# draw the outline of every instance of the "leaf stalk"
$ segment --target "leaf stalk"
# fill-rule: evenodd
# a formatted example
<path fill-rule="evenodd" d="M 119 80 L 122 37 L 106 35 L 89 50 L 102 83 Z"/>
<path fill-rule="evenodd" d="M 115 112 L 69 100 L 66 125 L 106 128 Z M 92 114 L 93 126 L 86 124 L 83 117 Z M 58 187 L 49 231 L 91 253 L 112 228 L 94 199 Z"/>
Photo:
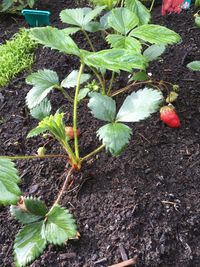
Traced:
<path fill-rule="evenodd" d="M 73 124 L 74 138 L 74 142 L 75 154 L 78 159 L 79 159 L 79 151 L 78 144 L 77 127 L 77 112 L 78 100 L 78 96 L 80 88 L 80 86 L 81 76 L 84 70 L 84 63 L 82 63 L 80 67 L 78 76 L 77 81 L 77 83 L 75 93 L 74 102 L 73 119 Z"/>
<path fill-rule="evenodd" d="M 87 155 L 80 159 L 81 162 L 86 160 L 96 154 L 106 146 L 103 144 L 97 148 L 93 151 Z"/>
<path fill-rule="evenodd" d="M 82 28 L 81 30 L 85 36 L 90 46 L 92 51 L 95 52 L 95 49 L 86 31 Z"/>
<path fill-rule="evenodd" d="M 25 160 L 40 159 L 55 158 L 61 158 L 68 159 L 68 156 L 67 155 L 57 154 L 48 154 L 50 155 L 45 155 L 41 156 L 37 155 L 23 156 L 0 156 L 1 159 L 5 159 L 18 160 Z"/>

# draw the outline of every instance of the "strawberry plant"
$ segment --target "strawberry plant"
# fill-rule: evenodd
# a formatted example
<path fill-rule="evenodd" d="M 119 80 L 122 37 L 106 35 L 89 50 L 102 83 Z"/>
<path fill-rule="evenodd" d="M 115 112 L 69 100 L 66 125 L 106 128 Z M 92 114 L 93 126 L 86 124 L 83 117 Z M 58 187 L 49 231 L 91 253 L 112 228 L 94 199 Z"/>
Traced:
<path fill-rule="evenodd" d="M 64 244 L 69 240 L 80 237 L 74 219 L 67 209 L 61 206 L 61 198 L 74 172 L 81 169 L 82 165 L 91 157 L 103 149 L 115 156 L 119 156 L 125 149 L 131 138 L 132 130 L 127 124 L 141 121 L 148 118 L 152 113 L 156 112 L 163 101 L 163 89 L 168 91 L 168 99 L 171 99 L 168 87 L 169 83 L 150 79 L 147 73 L 147 69 L 149 62 L 158 58 L 164 52 L 166 44 L 172 44 L 180 41 L 180 36 L 174 32 L 160 25 L 148 24 L 150 17 L 150 13 L 145 11 L 140 14 L 141 9 L 135 8 L 139 1 L 132 1 L 126 0 L 124 8 L 114 8 L 109 13 L 105 13 L 100 19 L 96 20 L 104 9 L 104 6 L 93 9 L 89 8 L 65 9 L 60 14 L 60 19 L 69 26 L 63 30 L 52 27 L 34 28 L 30 30 L 30 37 L 40 44 L 68 55 L 72 55 L 79 58 L 80 64 L 79 70 L 73 70 L 62 82 L 55 71 L 46 69 L 40 70 L 29 75 L 25 81 L 32 86 L 26 97 L 26 102 L 32 116 L 39 121 L 37 126 L 28 133 L 28 139 L 43 134 L 55 139 L 60 144 L 63 154 L 47 154 L 44 146 L 38 148 L 38 154 L 27 156 L 0 156 L 0 204 L 11 205 L 11 215 L 23 225 L 16 237 L 14 243 L 14 254 L 16 266 L 26 266 L 41 254 L 48 243 L 57 245 Z M 12 160 L 29 160 L 37 158 L 41 159 L 58 157 L 68 162 L 70 167 L 59 193 L 50 209 L 40 199 L 33 197 L 24 197 L 19 187 L 21 179 Z M 87 99 L 88 107 L 94 118 L 103 121 L 104 125 L 97 130 L 96 134 L 101 144 L 95 149 L 86 155 L 82 155 L 79 145 L 80 132 L 78 128 L 78 121 L 77 112 L 80 102 Z M 52 114 L 52 107 L 47 95 L 53 90 L 62 92 L 67 101 L 73 101 L 73 126 L 65 125 L 64 114 L 58 110 L 55 114 Z M 101 30 L 110 48 L 98 52 L 88 34 L 97 32 Z M 120 75 L 122 71 L 127 72 L 131 77 L 127 86 L 116 91 L 113 85 L 116 78 Z M 86 39 L 90 48 L 89 51 L 81 49 L 74 41 L 71 36 L 80 30 Z M 133 89 L 139 86 L 143 88 L 133 92 L 125 98 L 121 107 L 117 108 L 115 96 Z M 70 88 L 75 88 L 74 96 L 70 93 Z M 107 79 L 107 72 L 111 78 Z"/>
<path fill-rule="evenodd" d="M 27 7 L 32 8 L 34 5 L 35 0 L 3 0 L 1 5 L 0 8 L 0 12 L 5 12 L 16 13 Z"/>

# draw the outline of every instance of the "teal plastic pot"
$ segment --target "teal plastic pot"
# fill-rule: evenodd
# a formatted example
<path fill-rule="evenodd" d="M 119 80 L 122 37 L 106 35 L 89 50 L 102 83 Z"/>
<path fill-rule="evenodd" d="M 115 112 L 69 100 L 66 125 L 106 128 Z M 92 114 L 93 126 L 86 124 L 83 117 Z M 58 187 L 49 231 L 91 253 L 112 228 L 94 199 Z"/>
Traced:
<path fill-rule="evenodd" d="M 50 17 L 51 13 L 48 11 L 38 10 L 34 10 L 24 9 L 23 11 L 22 9 L 22 14 L 25 18 L 26 22 L 30 25 L 28 26 L 35 27 L 46 26 L 50 24 Z"/>

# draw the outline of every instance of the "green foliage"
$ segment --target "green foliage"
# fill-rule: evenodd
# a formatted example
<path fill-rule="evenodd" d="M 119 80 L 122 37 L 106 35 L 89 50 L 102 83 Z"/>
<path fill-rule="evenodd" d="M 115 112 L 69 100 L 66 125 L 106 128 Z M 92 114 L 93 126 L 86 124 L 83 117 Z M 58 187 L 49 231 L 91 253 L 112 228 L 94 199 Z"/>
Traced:
<path fill-rule="evenodd" d="M 125 0 L 125 7 L 126 7 L 137 15 L 139 19 L 139 23 L 140 25 L 147 24 L 148 24 L 151 18 L 150 11 L 138 0 Z"/>
<path fill-rule="evenodd" d="M 171 44 L 179 42 L 181 39 L 179 35 L 173 31 L 165 27 L 159 25 L 149 24 L 147 25 L 143 25 L 136 28 L 131 31 L 129 35 L 140 39 L 146 42 L 148 42 L 152 44 Z"/>
<path fill-rule="evenodd" d="M 195 6 L 200 6 L 200 0 L 195 0 Z"/>
<path fill-rule="evenodd" d="M 6 159 L 0 158 L 0 204 L 6 205 L 11 204 L 16 204 L 21 194 L 21 190 L 19 188 L 17 184 L 20 182 L 20 177 L 18 176 L 18 172 L 15 167 L 14 163 L 9 159 Z"/>
<path fill-rule="evenodd" d="M 65 133 L 65 125 L 63 120 L 64 114 L 65 113 L 56 113 L 54 116 L 52 115 L 43 119 L 43 120 L 39 122 L 38 126 L 30 131 L 27 137 L 28 138 L 30 138 L 38 135 L 47 131 L 49 131 L 60 143 L 65 144 L 67 141 L 67 137 Z"/>
<path fill-rule="evenodd" d="M 188 64 L 187 65 L 188 68 L 193 71 L 200 71 L 200 61 L 194 61 Z"/>
<path fill-rule="evenodd" d="M 44 69 L 46 70 L 39 70 L 38 72 L 32 73 L 32 74 L 28 76 L 26 80 L 27 84 L 33 85 L 33 87 L 29 92 L 26 97 L 26 102 L 29 109 L 31 109 L 41 103 L 41 102 L 47 95 L 55 86 L 59 86 L 59 79 L 56 72 L 53 72 L 55 71 Z"/>
<path fill-rule="evenodd" d="M 46 98 L 36 106 L 30 110 L 30 113 L 32 117 L 40 121 L 44 119 L 45 117 L 49 116 L 52 108 L 50 101 Z"/>
<path fill-rule="evenodd" d="M 132 131 L 129 127 L 124 124 L 120 123 L 109 123 L 100 128 L 97 132 L 97 135 L 102 142 L 104 144 L 111 154 L 115 156 L 119 156 L 121 154 L 125 147 L 129 142 Z"/>
<path fill-rule="evenodd" d="M 138 81 L 144 81 L 149 80 L 149 76 L 145 73 L 147 72 L 142 71 L 134 73 L 132 77 L 129 81 L 133 81 L 131 80 Z"/>
<path fill-rule="evenodd" d="M 46 238 L 42 236 L 42 232 L 43 222 L 37 222 L 35 223 L 29 224 L 24 226 L 19 232 L 16 236 L 14 244 L 14 255 L 15 259 L 16 267 L 21 267 L 25 266 L 29 263 L 30 263 L 35 259 L 42 253 L 45 248 L 47 243 Z"/>
<path fill-rule="evenodd" d="M 17 267 L 21 267 L 25 266 L 30 263 L 40 255 L 43 251 L 48 243 L 52 243 L 58 245 L 63 244 L 70 239 L 76 238 L 77 234 L 77 227 L 74 219 L 67 209 L 65 209 L 58 205 L 53 206 L 49 213 L 44 203 L 38 199 L 30 198 L 24 199 L 25 205 L 24 207 L 18 206 L 11 206 L 11 214 L 20 222 L 25 225 L 19 232 L 15 238 L 14 247 L 14 253 L 16 265 Z M 27 210 L 23 210 L 23 208 L 27 208 Z"/>
<path fill-rule="evenodd" d="M 56 245 L 60 245 L 67 241 L 67 240 L 75 238 L 77 234 L 77 229 L 74 218 L 72 216 L 69 212 L 69 211 L 59 206 L 60 205 L 55 205 L 51 211 L 47 214 L 47 219 L 45 222 L 45 229 L 43 229 L 43 234 L 48 242 Z"/>
<path fill-rule="evenodd" d="M 8 84 L 10 80 L 14 78 L 18 74 L 24 70 L 29 69 L 32 65 L 34 57 L 34 51 L 36 47 L 36 46 L 35 42 L 30 39 L 27 32 L 28 31 L 22 30 L 21 31 L 15 34 L 12 39 L 8 41 L 4 44 L 0 46 L 0 87 L 2 87 Z"/>
<path fill-rule="evenodd" d="M 106 6 L 107 9 L 110 10 L 120 2 L 119 0 L 90 0 L 91 3 L 98 6 Z"/>
<path fill-rule="evenodd" d="M 94 9 L 88 8 L 84 8 L 68 9 L 64 10 L 60 13 L 60 17 L 63 23 L 67 23 L 67 24 L 75 26 L 82 30 L 82 29 L 90 32 L 94 32 L 99 30 L 101 28 L 99 23 L 95 23 L 91 21 L 98 16 L 104 8 L 104 6 L 102 7 L 97 7 Z"/>
<path fill-rule="evenodd" d="M 90 91 L 90 89 L 86 87 L 82 89 L 79 91 L 78 97 L 78 101 L 80 101 L 85 98 Z"/>
<path fill-rule="evenodd" d="M 10 208 L 11 215 L 19 222 L 22 224 L 28 224 L 39 221 L 42 219 L 44 219 L 47 212 L 48 211 L 46 205 L 40 200 L 36 198 L 32 198 L 27 197 L 22 199 L 22 203 L 17 206 L 12 205 Z"/>
<path fill-rule="evenodd" d="M 23 9 L 27 7 L 32 8 L 34 6 L 35 0 L 2 0 L 2 3 L 0 7 L 0 12 L 4 12 L 15 13 L 22 10 Z"/>
<path fill-rule="evenodd" d="M 40 44 L 41 44 L 52 49 L 55 49 L 66 54 L 70 54 L 79 56 L 81 54 L 80 53 L 79 49 L 75 43 L 71 38 L 66 32 L 65 30 L 60 30 L 56 28 L 49 26 L 45 27 L 41 27 L 37 28 L 37 27 L 30 30 L 30 37 L 34 40 Z"/>
<path fill-rule="evenodd" d="M 126 98 L 117 115 L 116 120 L 116 121 L 125 122 L 137 122 L 141 120 L 143 120 L 150 116 L 152 113 L 156 112 L 159 107 L 160 104 L 163 99 L 162 93 L 160 91 L 149 88 L 145 88 L 135 92 L 134 92 L 129 96 Z"/>
<path fill-rule="evenodd" d="M 105 95 L 100 95 L 102 94 L 98 93 L 95 92 L 90 94 L 90 100 L 88 104 L 89 109 L 90 108 L 92 115 L 96 118 L 101 120 L 110 122 L 114 121 L 116 113 L 116 104 L 114 100 L 112 98 Z"/>
<path fill-rule="evenodd" d="M 195 23 L 198 28 L 200 28 L 200 15 L 197 13 L 195 16 Z"/>
<path fill-rule="evenodd" d="M 157 59 L 165 52 L 166 46 L 163 44 L 159 44 L 161 45 L 152 45 L 146 49 L 143 53 L 143 54 L 147 59 L 148 61 L 152 61 Z"/>
<path fill-rule="evenodd" d="M 61 86 L 65 88 L 75 87 L 77 83 L 78 75 L 79 72 L 77 70 L 73 70 L 61 83 Z M 82 84 L 89 80 L 90 79 L 90 75 L 88 74 L 82 74 L 81 77 L 80 84 Z"/>
<path fill-rule="evenodd" d="M 120 33 L 123 35 L 127 35 L 130 30 L 131 30 L 138 25 L 139 21 L 139 20 L 135 13 L 131 12 L 129 9 L 123 8 L 116 8 L 112 10 L 111 13 L 108 18 L 108 25 L 112 28 L 119 33 Z"/>
<path fill-rule="evenodd" d="M 94 93 L 90 94 L 91 97 L 88 106 L 91 110 L 94 117 L 104 121 L 108 121 L 112 123 L 107 124 L 102 127 L 97 131 L 97 135 L 112 155 L 117 156 L 122 152 L 130 140 L 130 136 L 132 132 L 130 128 L 124 124 L 118 122 L 137 122 L 145 119 L 151 115 L 152 113 L 156 112 L 160 104 L 163 99 L 162 93 L 160 91 L 149 88 L 145 88 L 133 93 L 127 97 L 116 115 L 116 105 L 115 101 L 111 98 L 107 96 L 103 96 L 99 93 Z"/>
<path fill-rule="evenodd" d="M 109 34 L 106 38 L 107 42 L 111 45 L 112 48 L 116 48 L 130 50 L 137 53 L 140 53 L 142 48 L 141 44 L 138 40 L 134 38 L 129 36 L 125 36 L 116 34 Z"/>
<path fill-rule="evenodd" d="M 158 44 L 157 46 L 153 46 L 146 51 L 146 58 L 150 61 L 157 58 L 161 54 L 164 52 L 164 44 L 171 44 L 180 41 L 180 36 L 174 32 L 164 27 L 157 25 L 151 24 L 147 24 L 137 27 L 136 27 L 139 23 L 139 19 L 135 13 L 126 8 L 114 8 L 105 18 L 106 22 L 104 22 L 107 28 L 112 28 L 116 32 L 113 34 L 109 34 L 106 38 L 107 41 L 111 46 L 113 48 L 123 49 L 140 54 L 142 49 L 141 40 L 153 44 Z M 139 40 L 135 39 L 138 38 Z"/>
<path fill-rule="evenodd" d="M 131 72 L 133 68 L 138 69 L 145 69 L 147 65 L 147 61 L 145 57 L 133 51 L 124 49 L 110 49 L 106 50 L 103 50 L 99 52 L 96 52 L 86 53 L 84 57 L 84 62 L 89 66 L 91 66 L 97 68 L 102 68 L 118 72 L 121 70 L 128 71 L 126 72 Z"/>

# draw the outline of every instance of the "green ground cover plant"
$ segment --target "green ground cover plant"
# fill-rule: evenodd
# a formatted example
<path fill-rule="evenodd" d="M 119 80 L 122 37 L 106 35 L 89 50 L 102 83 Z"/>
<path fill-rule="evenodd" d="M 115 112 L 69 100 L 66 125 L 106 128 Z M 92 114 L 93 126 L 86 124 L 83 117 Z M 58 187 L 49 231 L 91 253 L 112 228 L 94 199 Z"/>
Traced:
<path fill-rule="evenodd" d="M 2 87 L 8 84 L 11 79 L 12 79 L 23 70 L 30 69 L 34 60 L 34 51 L 37 46 L 35 42 L 31 40 L 26 30 L 22 29 L 17 33 L 9 40 L 4 44 L 0 46 L 0 87 Z"/>
<path fill-rule="evenodd" d="M 35 0 L 3 0 L 0 6 L 0 12 L 3 12 L 16 13 L 27 7 L 32 8 L 34 6 Z"/>
<path fill-rule="evenodd" d="M 147 71 L 150 61 L 158 59 L 165 50 L 167 45 L 179 42 L 181 38 L 178 34 L 167 28 L 159 25 L 149 24 L 151 14 L 141 5 L 136 7 L 131 0 L 126 0 L 125 7 L 115 8 L 101 16 L 106 7 L 67 9 L 60 12 L 60 17 L 63 23 L 69 26 L 64 29 L 60 29 L 53 27 L 34 28 L 29 31 L 32 39 L 42 45 L 79 59 L 80 67 L 70 72 L 62 82 L 55 71 L 48 69 L 38 70 L 27 77 L 26 82 L 32 86 L 26 97 L 26 102 L 32 116 L 38 120 L 38 126 L 29 132 L 27 138 L 32 138 L 41 134 L 44 138 L 53 138 L 62 148 L 63 154 L 47 154 L 45 147 L 38 147 L 38 155 L 12 156 L 0 156 L 0 204 L 11 205 L 11 215 L 24 226 L 18 233 L 14 242 L 14 254 L 16 266 L 26 266 L 40 255 L 48 244 L 60 245 L 79 237 L 75 220 L 66 208 L 61 207 L 60 202 L 73 173 L 80 171 L 83 164 L 91 157 L 103 149 L 115 156 L 119 156 L 125 149 L 134 133 L 127 123 L 132 123 L 147 119 L 165 103 L 171 103 L 178 96 L 172 98 L 172 93 L 177 87 L 167 82 L 154 80 L 149 77 Z M 62 158 L 70 166 L 56 199 L 49 208 L 40 199 L 32 197 L 24 197 L 22 192 L 18 185 L 22 181 L 12 160 L 29 160 L 37 158 Z M 96 135 L 100 142 L 98 147 L 86 155 L 82 155 L 79 143 L 80 134 L 77 111 L 80 103 L 83 99 L 94 118 L 105 123 L 97 130 Z M 73 101 L 73 128 L 65 124 L 65 114 L 59 110 L 54 114 L 48 96 L 51 91 L 60 91 L 66 99 L 66 105 L 68 101 Z M 109 46 L 109 48 L 97 51 L 87 32 L 94 33 L 101 30 L 102 36 Z M 78 31 L 82 32 L 89 45 L 89 50 L 82 50 L 73 40 L 72 35 Z M 128 84 L 123 88 L 116 90 L 114 86 L 115 79 L 121 75 L 122 71 L 127 73 L 130 77 Z M 117 108 L 115 96 L 137 88 L 139 89 L 126 96 L 121 106 Z M 74 96 L 70 93 L 70 88 L 74 88 Z M 110 74 L 110 78 L 106 78 L 106 74 Z"/>
<path fill-rule="evenodd" d="M 200 0 L 195 0 L 195 6 L 200 6 Z"/>

